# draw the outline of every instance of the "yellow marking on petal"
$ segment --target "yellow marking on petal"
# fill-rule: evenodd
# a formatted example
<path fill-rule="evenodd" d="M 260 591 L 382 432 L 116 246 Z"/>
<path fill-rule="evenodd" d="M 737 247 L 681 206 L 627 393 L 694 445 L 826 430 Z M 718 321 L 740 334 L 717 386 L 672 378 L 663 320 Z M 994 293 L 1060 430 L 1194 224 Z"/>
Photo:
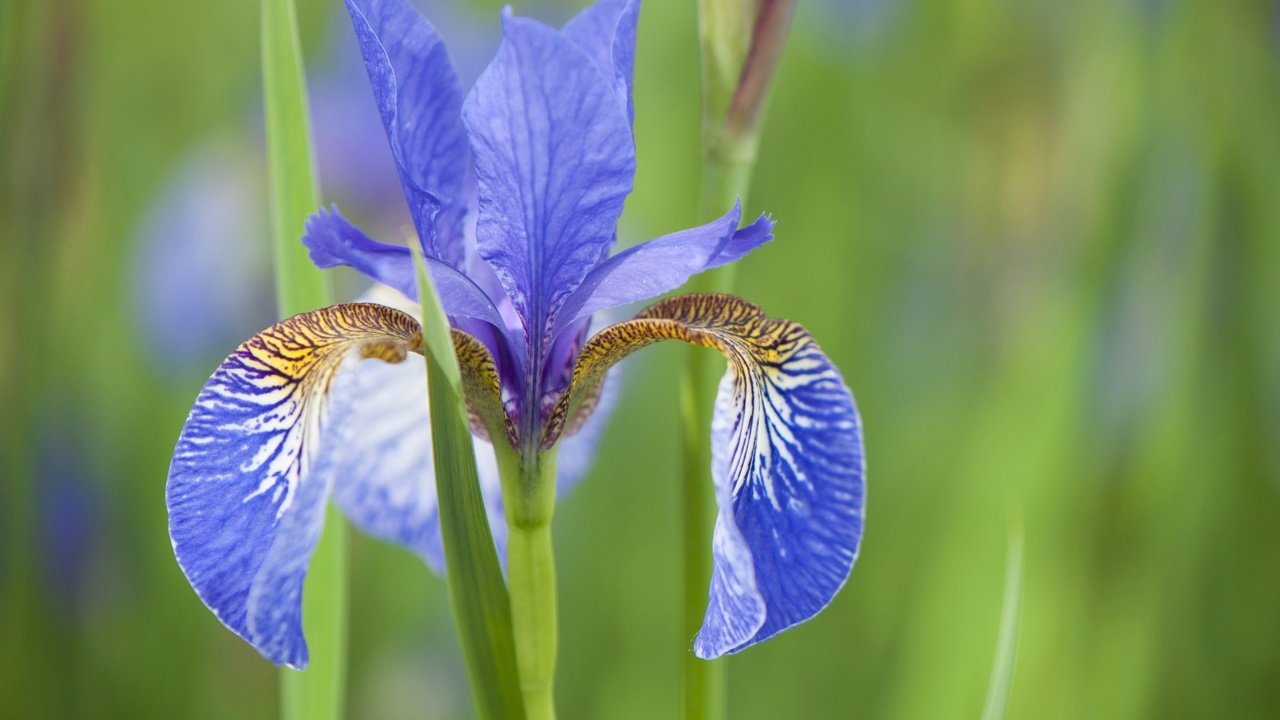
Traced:
<path fill-rule="evenodd" d="M 361 358 L 375 358 L 391 363 L 399 363 L 411 352 L 420 351 L 422 339 L 420 326 L 411 316 L 397 310 L 369 302 L 337 305 L 293 316 L 261 332 L 241 346 L 243 361 L 265 373 L 259 381 L 262 387 L 272 388 L 295 384 L 305 391 L 328 387 L 334 373 L 348 352 L 356 351 Z"/>
<path fill-rule="evenodd" d="M 744 387 L 758 387 L 762 384 L 751 379 L 763 376 L 777 382 L 787 374 L 780 370 L 799 350 L 813 341 L 801 325 L 785 320 L 770 318 L 757 306 L 733 295 L 709 293 L 678 296 L 652 305 L 631 320 L 607 327 L 591 338 L 583 347 L 576 362 L 570 387 L 561 397 L 548 422 L 542 443 L 545 448 L 555 443 L 563 432 L 589 414 L 606 370 L 636 350 L 663 340 L 678 340 L 718 350 L 726 357 L 731 373 L 745 381 Z"/>
<path fill-rule="evenodd" d="M 452 329 L 452 337 L 455 355 L 460 368 L 463 391 L 473 433 L 482 438 L 491 440 L 494 435 L 499 433 L 505 436 L 513 447 L 518 447 L 516 429 L 505 411 L 501 398 L 501 386 L 496 364 L 487 347 L 473 336 L 458 329 Z"/>
<path fill-rule="evenodd" d="M 323 427 L 329 422 L 329 397 L 336 376 L 349 357 L 374 358 L 391 363 L 402 362 L 409 352 L 422 350 L 422 338 L 418 322 L 403 312 L 369 302 L 330 306 L 291 317 L 264 330 L 238 347 L 223 363 L 205 385 L 183 431 L 174 462 L 189 468 L 204 467 L 211 476 L 254 479 L 255 489 L 243 498 L 244 503 L 269 492 L 279 518 L 291 505 L 298 486 L 317 454 Z"/>

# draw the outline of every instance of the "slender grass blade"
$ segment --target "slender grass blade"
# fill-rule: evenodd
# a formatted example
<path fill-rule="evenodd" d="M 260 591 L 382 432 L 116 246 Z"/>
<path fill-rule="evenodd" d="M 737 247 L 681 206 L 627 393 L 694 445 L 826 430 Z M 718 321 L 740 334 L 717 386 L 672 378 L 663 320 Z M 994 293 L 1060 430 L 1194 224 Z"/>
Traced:
<path fill-rule="evenodd" d="M 447 319 L 439 303 L 421 257 L 414 247 L 422 309 L 436 482 L 446 564 L 447 584 L 460 643 L 469 676 L 476 716 L 499 719 L 525 717 L 516 665 L 509 599 L 490 528 L 476 469 L 473 442 L 469 432 L 458 367 Z"/>

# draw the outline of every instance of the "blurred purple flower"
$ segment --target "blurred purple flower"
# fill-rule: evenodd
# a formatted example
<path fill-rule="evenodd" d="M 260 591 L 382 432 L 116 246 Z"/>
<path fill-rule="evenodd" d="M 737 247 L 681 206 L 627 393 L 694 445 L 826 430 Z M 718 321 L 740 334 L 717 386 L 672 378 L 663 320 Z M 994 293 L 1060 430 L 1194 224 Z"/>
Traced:
<path fill-rule="evenodd" d="M 226 346 L 273 319 L 273 300 L 268 272 L 268 246 L 265 239 L 265 213 L 260 165 L 231 143 L 211 143 L 194 151 L 164 187 L 139 227 L 135 249 L 132 294 L 144 338 L 157 369 L 171 373 L 206 367 L 209 359 L 225 351 Z"/>
<path fill-rule="evenodd" d="M 58 611 L 74 612 L 85 595 L 94 566 L 101 556 L 95 550 L 102 545 L 102 499 L 95 485 L 94 465 L 80 435 L 67 415 L 59 414 L 43 423 L 38 438 L 34 487 L 40 567 L 50 595 Z"/>

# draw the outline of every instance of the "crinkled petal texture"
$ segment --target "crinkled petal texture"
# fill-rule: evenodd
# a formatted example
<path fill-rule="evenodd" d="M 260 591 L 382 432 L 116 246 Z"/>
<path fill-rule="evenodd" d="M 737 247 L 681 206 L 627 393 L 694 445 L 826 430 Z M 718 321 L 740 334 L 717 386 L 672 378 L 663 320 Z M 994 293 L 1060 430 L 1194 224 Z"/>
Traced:
<path fill-rule="evenodd" d="M 581 48 L 559 32 L 536 21 L 514 17 L 509 12 L 504 15 L 504 39 L 496 55 L 464 103 L 463 116 L 472 147 L 478 191 L 477 246 L 479 254 L 491 265 L 529 331 L 531 343 L 540 348 L 558 308 L 609 250 L 626 195 L 631 191 L 635 164 L 629 120 L 612 83 Z"/>
<path fill-rule="evenodd" d="M 860 423 L 854 400 L 837 369 L 800 325 L 766 317 L 759 308 L 731 295 L 686 295 L 660 302 L 630 321 L 607 327 L 586 344 L 575 367 L 573 385 L 556 410 L 559 416 L 572 416 L 580 403 L 585 402 L 608 366 L 637 349 L 661 340 L 676 339 L 720 350 L 729 364 L 720 388 L 712 430 L 714 479 L 719 507 L 713 545 L 714 566 L 706 617 L 693 647 L 698 656 L 709 659 L 744 649 L 815 615 L 829 603 L 850 574 L 861 540 L 864 497 L 864 464 Z"/>
<path fill-rule="evenodd" d="M 599 0 L 581 11 L 564 26 L 562 34 L 588 55 L 608 80 L 613 83 L 616 97 L 626 111 L 629 122 L 634 118 L 631 90 L 634 62 L 636 31 L 640 6 L 639 0 Z"/>
<path fill-rule="evenodd" d="M 338 475 L 338 453 L 349 439 L 355 390 L 352 373 L 341 371 L 361 357 L 397 363 L 422 345 L 419 325 L 411 316 L 373 303 L 335 306 L 295 316 L 277 324 L 244 343 L 221 364 L 199 394 L 177 443 L 166 488 L 171 540 L 180 566 L 199 596 L 221 621 L 275 663 L 304 668 L 309 659 L 301 625 L 301 590 L 308 563 L 322 529 L 325 501 Z"/>
<path fill-rule="evenodd" d="M 461 89 L 443 43 L 432 26 L 405 0 L 347 0 L 347 6 L 383 123 L 396 162 L 407 201 L 425 253 L 459 267 L 463 260 L 463 243 L 457 213 L 444 213 L 453 226 L 438 227 L 436 212 L 464 202 L 463 192 L 468 166 L 467 143 L 461 120 Z"/>

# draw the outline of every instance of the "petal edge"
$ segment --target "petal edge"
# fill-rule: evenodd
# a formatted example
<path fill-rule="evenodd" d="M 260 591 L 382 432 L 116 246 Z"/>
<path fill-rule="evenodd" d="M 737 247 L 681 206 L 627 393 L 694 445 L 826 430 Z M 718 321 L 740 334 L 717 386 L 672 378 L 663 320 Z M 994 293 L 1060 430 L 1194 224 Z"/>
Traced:
<path fill-rule="evenodd" d="M 377 358 L 394 364 L 421 345 L 419 326 L 410 316 L 372 303 L 328 307 L 283 320 L 245 342 L 220 365 L 199 394 L 177 442 L 166 485 L 170 536 L 178 563 L 202 601 L 229 627 L 274 663 L 303 668 L 309 659 L 301 627 L 300 592 L 307 564 L 323 523 L 323 509 L 332 481 L 333 455 L 346 437 L 351 391 L 341 370 L 354 357 Z"/>
<path fill-rule="evenodd" d="M 721 385 L 713 431 L 713 474 L 720 508 L 714 539 L 714 568 L 707 615 L 694 647 L 697 656 L 708 659 L 745 649 L 813 616 L 829 603 L 851 573 L 861 542 L 865 467 L 860 423 L 856 403 L 838 371 L 800 324 L 769 318 L 756 306 L 730 295 L 704 294 L 674 297 L 650 307 L 633 320 L 607 327 L 585 344 L 574 370 L 573 384 L 557 406 L 555 418 L 562 421 L 581 406 L 609 366 L 641 347 L 666 339 L 676 339 L 719 350 L 729 363 Z"/>

